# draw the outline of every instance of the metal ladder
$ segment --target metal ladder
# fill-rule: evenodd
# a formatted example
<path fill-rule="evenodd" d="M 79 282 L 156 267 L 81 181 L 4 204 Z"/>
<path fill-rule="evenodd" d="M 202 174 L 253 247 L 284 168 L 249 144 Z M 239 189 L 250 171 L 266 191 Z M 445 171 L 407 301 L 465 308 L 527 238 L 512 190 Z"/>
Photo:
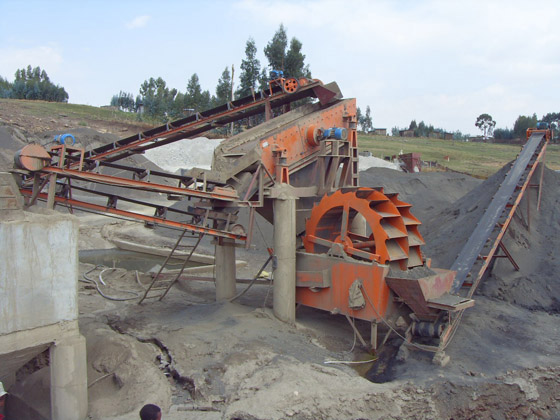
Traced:
<path fill-rule="evenodd" d="M 187 231 L 188 230 L 183 230 L 177 241 L 157 273 L 137 304 L 141 304 L 145 300 L 158 298 L 159 302 L 164 298 L 171 288 L 179 279 L 203 237 L 205 233 L 200 233 L 196 243 L 192 248 L 188 256 L 184 261 L 182 267 L 175 277 L 171 280 L 160 279 L 161 273 L 168 263 L 179 246 Z M 157 292 L 154 294 L 150 295 L 150 292 Z"/>

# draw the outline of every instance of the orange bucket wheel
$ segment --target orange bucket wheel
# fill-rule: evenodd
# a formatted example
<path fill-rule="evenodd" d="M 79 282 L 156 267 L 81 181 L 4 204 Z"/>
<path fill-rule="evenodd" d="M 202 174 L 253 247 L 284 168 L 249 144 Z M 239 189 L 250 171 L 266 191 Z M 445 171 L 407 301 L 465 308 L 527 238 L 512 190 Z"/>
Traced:
<path fill-rule="evenodd" d="M 396 195 L 385 195 L 382 190 L 367 188 L 360 188 L 350 192 L 337 191 L 332 194 L 324 196 L 314 207 L 306 224 L 306 233 L 303 240 L 306 253 L 342 253 L 351 258 L 390 265 L 402 270 L 423 264 L 419 246 L 424 243 L 417 228 L 420 223 L 410 212 L 410 205 L 397 199 Z"/>

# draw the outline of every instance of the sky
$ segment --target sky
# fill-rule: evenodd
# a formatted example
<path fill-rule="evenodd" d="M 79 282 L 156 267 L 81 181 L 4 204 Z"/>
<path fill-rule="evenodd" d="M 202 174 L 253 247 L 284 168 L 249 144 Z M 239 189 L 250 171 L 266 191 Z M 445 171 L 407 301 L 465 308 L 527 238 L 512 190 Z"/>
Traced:
<path fill-rule="evenodd" d="M 184 92 L 191 74 L 197 73 L 203 89 L 213 92 L 224 68 L 234 65 L 237 78 L 246 43 L 250 36 L 255 40 L 261 65 L 267 64 L 263 50 L 281 24 L 285 26 L 289 38 L 295 37 L 301 41 L 312 75 L 325 83 L 336 81 L 346 98 L 354 97 L 362 110 L 370 105 L 374 128 L 408 127 L 412 119 L 451 131 L 480 134 L 474 124 L 480 114 L 489 113 L 501 128 L 512 128 L 517 116 L 536 113 L 539 118 L 549 112 L 558 112 L 557 96 L 560 92 L 560 5 L 557 0 L 511 1 L 395 0 L 324 0 L 134 1 L 123 0 L 73 1 L 0 0 L 0 76 L 13 82 L 15 70 L 29 66 L 44 68 L 53 83 L 63 86 L 69 94 L 69 102 L 97 106 L 108 105 L 112 96 L 122 91 L 137 95 L 142 82 L 151 77 L 162 77 L 169 86 Z"/>

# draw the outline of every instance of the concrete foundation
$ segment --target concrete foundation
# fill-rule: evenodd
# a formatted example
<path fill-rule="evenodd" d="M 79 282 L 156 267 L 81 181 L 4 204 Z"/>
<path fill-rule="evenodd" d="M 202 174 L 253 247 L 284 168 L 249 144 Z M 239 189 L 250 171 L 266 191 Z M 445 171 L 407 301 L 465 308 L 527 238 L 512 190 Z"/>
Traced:
<path fill-rule="evenodd" d="M 273 308 L 275 316 L 282 321 L 291 323 L 295 322 L 296 296 L 296 198 L 290 194 L 288 187 L 274 201 L 274 251 L 276 259 L 276 264 L 273 273 L 274 277 L 273 298 Z"/>
<path fill-rule="evenodd" d="M 220 238 L 217 243 L 215 249 L 216 279 L 216 301 L 221 301 L 229 299 L 236 295 L 236 272 L 235 249 L 235 244 L 234 240 L 225 238 Z"/>
<path fill-rule="evenodd" d="M 22 366 L 50 347 L 52 373 L 51 394 L 53 419 L 85 419 L 87 412 L 87 381 L 85 339 L 79 334 L 77 296 L 78 264 L 78 223 L 75 217 L 51 211 L 39 210 L 31 212 L 3 207 L 0 214 L 0 379 L 8 388 L 13 385 L 15 374 Z M 22 402 L 32 406 L 33 401 L 26 401 L 25 395 L 20 395 Z M 0 174 L 0 178 L 12 177 L 10 174 Z"/>

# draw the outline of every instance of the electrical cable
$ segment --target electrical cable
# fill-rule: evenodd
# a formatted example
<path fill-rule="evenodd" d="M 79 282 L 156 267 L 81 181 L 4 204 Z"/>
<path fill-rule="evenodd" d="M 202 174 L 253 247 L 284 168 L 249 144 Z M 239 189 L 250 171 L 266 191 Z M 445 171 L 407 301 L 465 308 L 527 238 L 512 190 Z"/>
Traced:
<path fill-rule="evenodd" d="M 364 361 L 344 361 L 330 360 L 322 362 L 325 364 L 346 364 L 350 365 L 365 364 L 377 361 L 378 359 L 378 357 L 372 359 Z"/>
<path fill-rule="evenodd" d="M 273 260 L 274 256 L 273 251 L 271 247 L 269 247 L 268 243 L 260 227 L 256 218 L 255 217 L 254 221 L 265 245 L 267 249 L 269 251 L 270 256 Z M 268 298 L 273 282 L 273 272 L 272 272 L 269 279 L 269 284 L 267 290 L 267 292 L 264 299 L 262 309 L 266 308 L 266 306 Z"/>
<path fill-rule="evenodd" d="M 357 334 L 355 329 L 353 327 L 353 343 L 351 348 L 348 352 L 348 353 L 352 353 L 355 347 L 357 340 Z M 355 324 L 355 320 L 354 316 L 352 316 L 352 320 L 353 324 Z"/>
<path fill-rule="evenodd" d="M 267 249 L 270 249 L 270 247 L 269 247 L 265 237 L 260 227 L 256 218 L 254 220 L 255 225 L 256 225 L 259 232 L 265 245 Z"/>
<path fill-rule="evenodd" d="M 111 372 L 106 374 L 101 376 L 102 377 L 97 378 L 89 384 L 88 384 L 87 388 L 89 388 L 91 387 L 98 382 L 112 375 L 114 375 L 115 372 Z"/>
<path fill-rule="evenodd" d="M 268 297 L 270 293 L 271 287 L 272 289 L 273 279 L 273 275 L 270 276 L 269 284 L 267 290 L 267 292 L 264 299 L 263 304 L 263 309 L 266 308 L 267 300 L 268 302 Z"/>
<path fill-rule="evenodd" d="M 79 279 L 79 281 L 90 284 L 93 284 L 100 295 L 106 299 L 114 301 L 122 301 L 135 300 L 140 296 L 137 292 L 125 290 L 116 289 L 117 291 L 125 293 L 134 294 L 134 297 L 125 298 L 121 298 L 107 295 L 102 292 L 97 281 L 89 277 L 88 278 L 88 274 L 100 268 L 106 266 L 100 265 L 96 265 L 95 267 L 89 270 L 83 274 L 84 280 Z M 102 272 L 108 270 L 106 267 Z M 103 278 L 100 276 L 101 280 Z"/>
<path fill-rule="evenodd" d="M 261 267 L 257 274 L 254 277 L 246 288 L 241 292 L 235 296 L 229 299 L 230 303 L 237 299 L 244 295 L 255 283 L 270 261 L 271 261 L 273 257 L 271 254 L 266 261 Z"/>

